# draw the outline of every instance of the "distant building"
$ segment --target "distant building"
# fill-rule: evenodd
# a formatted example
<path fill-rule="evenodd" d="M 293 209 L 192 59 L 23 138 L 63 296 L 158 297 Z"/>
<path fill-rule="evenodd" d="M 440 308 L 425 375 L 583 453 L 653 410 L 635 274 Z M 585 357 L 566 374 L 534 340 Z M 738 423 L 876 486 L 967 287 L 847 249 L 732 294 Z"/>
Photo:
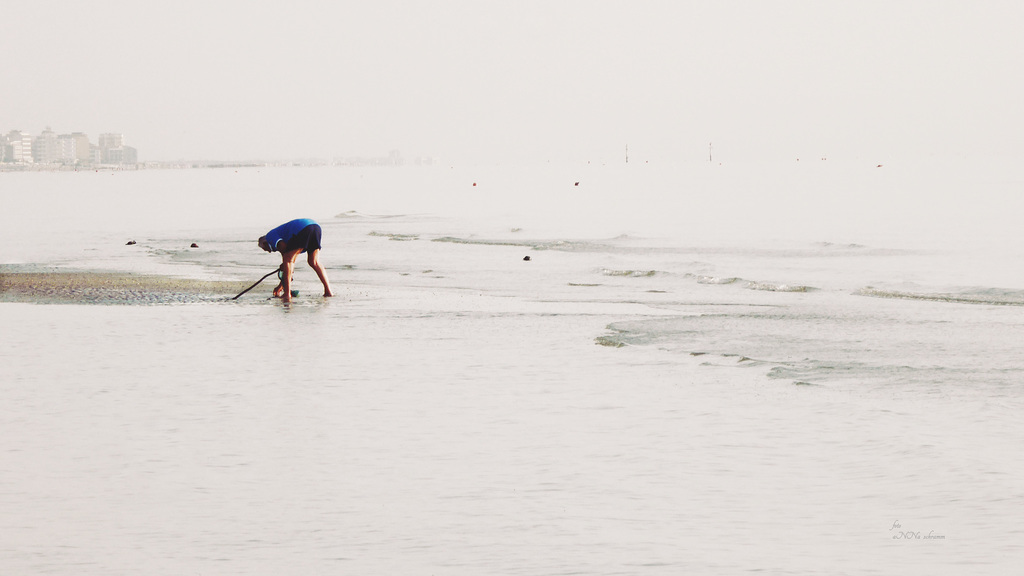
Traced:
<path fill-rule="evenodd" d="M 106 164 L 136 164 L 138 161 L 138 154 L 135 148 L 124 145 L 123 135 L 116 133 L 106 133 L 100 135 L 98 140 L 101 159 L 100 162 Z"/>
<path fill-rule="evenodd" d="M 121 148 L 123 145 L 123 135 L 114 133 L 99 134 L 98 145 L 100 150 L 101 156 L 100 162 L 106 164 L 120 164 L 122 155 Z"/>
<path fill-rule="evenodd" d="M 59 159 L 59 144 L 57 135 L 53 132 L 51 128 L 47 127 L 39 136 L 32 140 L 32 157 L 35 163 L 45 164 L 56 163 Z"/>
<path fill-rule="evenodd" d="M 105 133 L 99 135 L 98 145 L 100 149 L 108 149 L 119 148 L 123 146 L 123 135 L 118 133 Z"/>
<path fill-rule="evenodd" d="M 10 148 L 9 162 L 25 164 L 32 163 L 33 159 L 32 154 L 32 138 L 28 133 L 18 130 L 13 130 L 7 134 L 7 141 Z"/>
<path fill-rule="evenodd" d="M 125 146 L 123 134 L 116 133 L 100 134 L 99 145 L 92 144 L 85 133 L 79 132 L 58 135 L 48 126 L 44 131 L 35 137 L 21 130 L 13 130 L 5 134 L 0 134 L 0 163 L 8 164 L 7 169 L 19 169 L 9 164 L 25 165 L 34 164 L 42 166 L 54 166 L 55 170 L 62 166 L 98 165 L 103 164 L 138 165 L 138 151 L 133 147 Z"/>
<path fill-rule="evenodd" d="M 373 157 L 371 158 L 357 157 L 337 158 L 333 160 L 333 165 L 344 166 L 402 166 L 404 162 L 401 152 L 397 150 L 393 150 L 385 157 Z"/>
<path fill-rule="evenodd" d="M 86 134 L 77 132 L 70 135 L 75 141 L 75 150 L 78 163 L 92 163 L 91 144 Z"/>
<path fill-rule="evenodd" d="M 78 163 L 77 152 L 77 142 L 74 136 L 70 134 L 65 134 L 57 136 L 58 148 L 58 161 L 63 164 L 74 164 Z"/>

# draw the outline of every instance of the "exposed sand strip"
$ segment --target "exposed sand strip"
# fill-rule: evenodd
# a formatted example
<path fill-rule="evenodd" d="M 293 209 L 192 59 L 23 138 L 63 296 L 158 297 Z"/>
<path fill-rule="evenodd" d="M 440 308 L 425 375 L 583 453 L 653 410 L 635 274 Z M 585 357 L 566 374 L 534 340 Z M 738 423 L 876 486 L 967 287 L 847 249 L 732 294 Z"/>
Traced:
<path fill-rule="evenodd" d="M 0 272 L 0 301 L 15 302 L 90 304 L 124 304 L 135 305 L 183 303 L 228 300 L 249 286 L 252 282 L 240 281 L 211 281 L 126 273 L 57 270 L 41 272 L 5 271 Z"/>

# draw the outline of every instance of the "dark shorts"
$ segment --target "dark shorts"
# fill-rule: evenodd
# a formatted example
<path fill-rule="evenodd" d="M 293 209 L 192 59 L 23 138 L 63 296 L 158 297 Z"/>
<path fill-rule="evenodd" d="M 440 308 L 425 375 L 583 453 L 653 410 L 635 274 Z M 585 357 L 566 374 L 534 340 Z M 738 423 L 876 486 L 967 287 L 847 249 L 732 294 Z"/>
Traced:
<path fill-rule="evenodd" d="M 320 224 L 312 224 L 307 226 L 300 231 L 286 243 L 285 252 L 301 248 L 303 252 L 310 252 L 321 249 L 321 244 L 322 230 Z"/>

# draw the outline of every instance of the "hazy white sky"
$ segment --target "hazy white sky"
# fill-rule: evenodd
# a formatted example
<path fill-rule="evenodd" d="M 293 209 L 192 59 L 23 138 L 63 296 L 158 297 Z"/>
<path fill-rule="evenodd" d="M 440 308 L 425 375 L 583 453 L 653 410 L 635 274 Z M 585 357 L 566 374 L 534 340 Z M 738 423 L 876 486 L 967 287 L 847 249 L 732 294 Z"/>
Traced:
<path fill-rule="evenodd" d="M 1024 154 L 1023 3 L 1011 1 L 643 1 L 348 1 L 178 0 L 174 2 L 53 0 L 45 2 L 4 2 L 0 24 L 0 132 L 18 128 L 36 134 L 48 125 L 58 132 L 122 132 L 143 160 L 288 158 L 386 154 L 391 149 L 453 161 L 531 159 L 618 161 L 627 142 L 635 159 L 701 158 L 712 141 L 719 157 L 885 157 L 891 154 Z"/>

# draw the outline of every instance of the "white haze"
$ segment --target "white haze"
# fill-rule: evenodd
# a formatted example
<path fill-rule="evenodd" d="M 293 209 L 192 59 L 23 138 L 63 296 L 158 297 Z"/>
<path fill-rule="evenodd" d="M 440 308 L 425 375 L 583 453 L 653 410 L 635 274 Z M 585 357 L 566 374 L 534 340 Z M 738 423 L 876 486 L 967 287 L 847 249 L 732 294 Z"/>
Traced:
<path fill-rule="evenodd" d="M 706 157 L 712 141 L 717 161 L 849 158 L 879 163 L 909 156 L 971 157 L 1021 154 L 1024 89 L 1018 80 L 1024 5 L 1010 2 L 691 2 L 495 2 L 325 2 L 209 1 L 84 3 L 61 1 L 6 3 L 0 23 L 1 132 L 19 128 L 36 134 L 48 125 L 58 132 L 121 132 L 144 160 L 293 158 L 384 154 L 393 149 L 452 162 L 574 161 L 621 162 L 627 143 L 634 161 L 692 160 Z"/>

